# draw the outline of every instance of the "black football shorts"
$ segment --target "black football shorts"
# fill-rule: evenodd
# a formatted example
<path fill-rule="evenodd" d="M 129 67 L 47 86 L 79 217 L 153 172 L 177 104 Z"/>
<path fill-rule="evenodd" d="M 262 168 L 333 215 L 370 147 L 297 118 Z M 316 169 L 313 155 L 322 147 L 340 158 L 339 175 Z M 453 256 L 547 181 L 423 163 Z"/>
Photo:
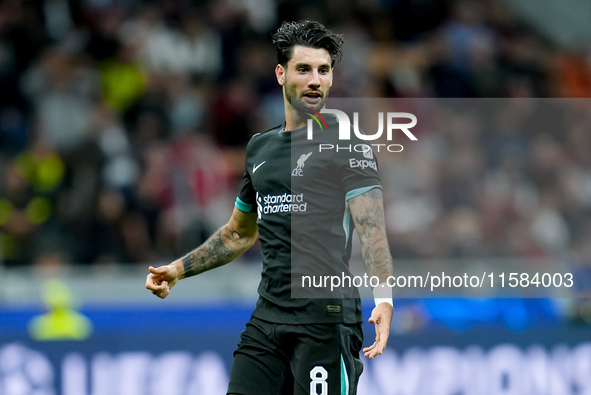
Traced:
<path fill-rule="evenodd" d="M 363 369 L 359 354 L 362 346 L 363 336 L 361 324 L 314 324 L 298 325 L 269 323 L 253 317 L 241 335 L 241 339 L 235 352 L 229 383 L 228 394 L 251 395 L 355 395 L 359 378 Z"/>

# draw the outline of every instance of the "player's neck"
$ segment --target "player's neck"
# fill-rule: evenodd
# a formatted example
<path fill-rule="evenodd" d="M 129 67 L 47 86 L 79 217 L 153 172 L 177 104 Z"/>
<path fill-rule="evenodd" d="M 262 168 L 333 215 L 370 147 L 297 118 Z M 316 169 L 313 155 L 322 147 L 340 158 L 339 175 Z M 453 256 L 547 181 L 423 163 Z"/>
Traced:
<path fill-rule="evenodd" d="M 291 131 L 296 130 L 305 127 L 307 118 L 305 118 L 302 116 L 291 116 L 286 113 L 285 126 L 285 131 Z"/>
<path fill-rule="evenodd" d="M 296 110 L 290 105 L 286 102 L 285 109 L 285 131 L 291 131 L 299 129 L 305 127 L 307 124 L 308 119 L 310 119 L 310 115 Z"/>

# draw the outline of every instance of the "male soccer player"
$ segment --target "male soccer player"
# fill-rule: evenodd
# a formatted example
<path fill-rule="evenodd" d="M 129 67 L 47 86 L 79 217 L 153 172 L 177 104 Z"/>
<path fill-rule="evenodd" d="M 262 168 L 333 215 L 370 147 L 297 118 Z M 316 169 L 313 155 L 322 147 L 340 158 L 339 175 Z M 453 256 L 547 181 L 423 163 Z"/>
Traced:
<path fill-rule="evenodd" d="M 319 292 L 312 286 L 305 287 L 305 278 L 344 278 L 351 275 L 348 265 L 351 252 L 350 232 L 356 228 L 361 241 L 363 259 L 368 275 L 385 282 L 392 273 L 392 262 L 386 239 L 381 188 L 375 159 L 369 146 L 362 150 L 321 150 L 319 144 L 338 144 L 338 120 L 328 115 L 322 118 L 325 128 L 312 124 L 313 139 L 307 139 L 308 118 L 323 109 L 333 78 L 333 66 L 341 57 L 342 37 L 314 21 L 283 22 L 272 38 L 278 58 L 275 74 L 284 96 L 285 124 L 253 136 L 247 147 L 246 168 L 242 187 L 229 222 L 210 237 L 204 244 L 168 265 L 150 269 L 145 286 L 162 299 L 179 280 L 224 265 L 248 250 L 259 236 L 262 250 L 263 268 L 257 305 L 241 336 L 230 375 L 228 394 L 249 395 L 305 394 L 318 395 L 356 394 L 358 380 L 363 368 L 359 355 L 362 344 L 362 315 L 358 289 L 349 285 Z M 376 326 L 376 341 L 362 351 L 371 359 L 382 352 L 387 343 L 392 315 L 392 298 L 378 297 L 369 321 Z M 351 139 L 350 144 L 362 143 Z"/>

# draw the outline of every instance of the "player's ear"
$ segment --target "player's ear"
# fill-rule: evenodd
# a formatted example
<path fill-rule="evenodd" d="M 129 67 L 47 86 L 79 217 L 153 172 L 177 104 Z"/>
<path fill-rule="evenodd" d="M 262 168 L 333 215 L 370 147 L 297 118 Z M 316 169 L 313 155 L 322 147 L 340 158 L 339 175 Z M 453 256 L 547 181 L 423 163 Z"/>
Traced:
<path fill-rule="evenodd" d="M 286 71 L 284 67 L 280 64 L 279 63 L 276 67 L 275 72 L 278 83 L 281 86 L 283 86 L 285 82 L 285 75 Z"/>

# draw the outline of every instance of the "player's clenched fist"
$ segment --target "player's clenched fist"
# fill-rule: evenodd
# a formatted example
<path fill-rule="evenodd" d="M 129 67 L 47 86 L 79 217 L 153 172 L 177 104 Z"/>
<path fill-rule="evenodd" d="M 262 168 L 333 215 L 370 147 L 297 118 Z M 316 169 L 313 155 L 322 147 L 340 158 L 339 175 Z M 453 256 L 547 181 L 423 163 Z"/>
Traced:
<path fill-rule="evenodd" d="M 161 266 L 157 268 L 150 266 L 149 269 L 150 273 L 147 275 L 146 284 L 146 288 L 152 291 L 153 294 L 161 298 L 165 298 L 170 293 L 170 289 L 179 281 L 179 273 L 174 264 L 171 265 Z"/>

